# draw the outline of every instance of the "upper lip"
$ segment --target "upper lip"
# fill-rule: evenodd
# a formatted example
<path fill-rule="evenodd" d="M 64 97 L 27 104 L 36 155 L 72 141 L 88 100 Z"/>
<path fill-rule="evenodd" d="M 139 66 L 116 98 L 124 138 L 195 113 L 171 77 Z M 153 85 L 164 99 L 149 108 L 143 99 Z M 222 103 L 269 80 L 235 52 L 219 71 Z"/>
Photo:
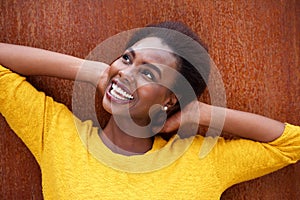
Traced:
<path fill-rule="evenodd" d="M 133 93 L 134 95 L 133 91 L 132 93 L 128 87 L 126 87 L 126 85 L 119 80 L 117 79 L 113 79 L 112 82 L 112 84 L 115 84 L 127 93 L 133 96 L 134 96 Z"/>

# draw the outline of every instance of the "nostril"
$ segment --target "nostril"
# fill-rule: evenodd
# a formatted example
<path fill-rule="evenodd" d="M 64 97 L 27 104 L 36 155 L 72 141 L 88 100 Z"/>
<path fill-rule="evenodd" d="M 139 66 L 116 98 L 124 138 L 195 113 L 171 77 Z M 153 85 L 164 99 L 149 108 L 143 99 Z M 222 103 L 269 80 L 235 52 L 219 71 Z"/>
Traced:
<path fill-rule="evenodd" d="M 134 81 L 133 72 L 131 70 L 127 70 L 126 73 L 124 70 L 120 70 L 118 73 L 121 79 L 122 79 L 128 83 L 132 83 Z"/>
<path fill-rule="evenodd" d="M 121 77 L 124 76 L 124 72 L 121 70 L 120 69 L 118 73 Z"/>

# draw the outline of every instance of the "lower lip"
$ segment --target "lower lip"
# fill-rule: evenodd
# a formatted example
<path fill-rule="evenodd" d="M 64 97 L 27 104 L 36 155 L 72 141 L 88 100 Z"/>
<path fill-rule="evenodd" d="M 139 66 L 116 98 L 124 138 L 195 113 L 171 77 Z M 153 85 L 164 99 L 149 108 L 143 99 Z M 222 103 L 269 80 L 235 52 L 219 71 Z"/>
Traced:
<path fill-rule="evenodd" d="M 115 97 L 110 93 L 112 85 L 112 82 L 107 89 L 106 92 L 106 97 L 112 102 L 114 102 L 120 104 L 127 104 L 133 100 L 121 100 Z"/>

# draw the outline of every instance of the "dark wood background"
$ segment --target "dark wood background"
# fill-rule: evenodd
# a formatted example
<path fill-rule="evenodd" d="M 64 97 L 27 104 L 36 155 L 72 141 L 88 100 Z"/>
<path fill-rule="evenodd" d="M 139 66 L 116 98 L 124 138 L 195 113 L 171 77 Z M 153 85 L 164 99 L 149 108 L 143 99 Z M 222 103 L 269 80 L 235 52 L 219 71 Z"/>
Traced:
<path fill-rule="evenodd" d="M 300 125 L 300 103 L 299 28 L 300 1 L 294 0 L 283 1 L 271 0 L 236 1 L 232 0 L 220 1 L 201 0 L 197 1 L 187 0 L 147 0 L 141 1 L 121 0 L 117 1 L 105 0 L 101 1 L 93 0 L 80 1 L 40 0 L 1 0 L 0 5 L 0 28 L 0 41 L 9 43 L 27 45 L 51 50 L 84 58 L 97 44 L 119 32 L 157 22 L 168 20 L 182 20 L 194 29 L 209 47 L 211 56 L 214 60 L 222 75 L 225 86 L 228 107 L 260 114 L 283 121 L 287 121 L 294 124 Z M 25 146 L 10 129 L 0 114 L 0 199 L 42 199 L 42 193 L 40 169 L 33 157 Z M 300 193 L 300 162 L 269 175 L 231 187 L 222 195 L 222 199 L 257 199 L 274 200 L 299 199 Z M 56 100 L 64 103 L 71 109 L 71 101 L 73 82 L 45 77 L 31 77 L 29 80 L 34 86 L 52 96 Z"/>

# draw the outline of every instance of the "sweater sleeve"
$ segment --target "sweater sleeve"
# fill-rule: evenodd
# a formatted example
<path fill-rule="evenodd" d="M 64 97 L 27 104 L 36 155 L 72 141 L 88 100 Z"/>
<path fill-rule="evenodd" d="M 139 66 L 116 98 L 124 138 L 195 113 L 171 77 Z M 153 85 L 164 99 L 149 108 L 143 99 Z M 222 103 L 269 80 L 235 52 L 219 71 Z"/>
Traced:
<path fill-rule="evenodd" d="M 54 102 L 52 98 L 48 97 L 42 92 L 38 91 L 22 77 L 15 73 L 14 73 L 0 65 L 0 83 L 1 87 L 0 92 L 0 112 L 5 118 L 11 128 L 21 139 L 33 154 L 39 163 L 43 148 L 43 144 L 48 128 L 51 123 L 51 117 L 61 110 L 64 107 L 58 103 Z"/>
<path fill-rule="evenodd" d="M 220 138 L 213 153 L 219 154 L 215 156 L 215 165 L 219 178 L 221 184 L 224 190 L 235 184 L 262 176 L 277 170 L 286 166 L 297 162 L 300 158 L 300 127 L 289 124 L 286 124 L 283 134 L 280 137 L 273 141 L 268 143 L 262 143 L 244 139 L 232 140 L 225 140 L 224 138 Z"/>

